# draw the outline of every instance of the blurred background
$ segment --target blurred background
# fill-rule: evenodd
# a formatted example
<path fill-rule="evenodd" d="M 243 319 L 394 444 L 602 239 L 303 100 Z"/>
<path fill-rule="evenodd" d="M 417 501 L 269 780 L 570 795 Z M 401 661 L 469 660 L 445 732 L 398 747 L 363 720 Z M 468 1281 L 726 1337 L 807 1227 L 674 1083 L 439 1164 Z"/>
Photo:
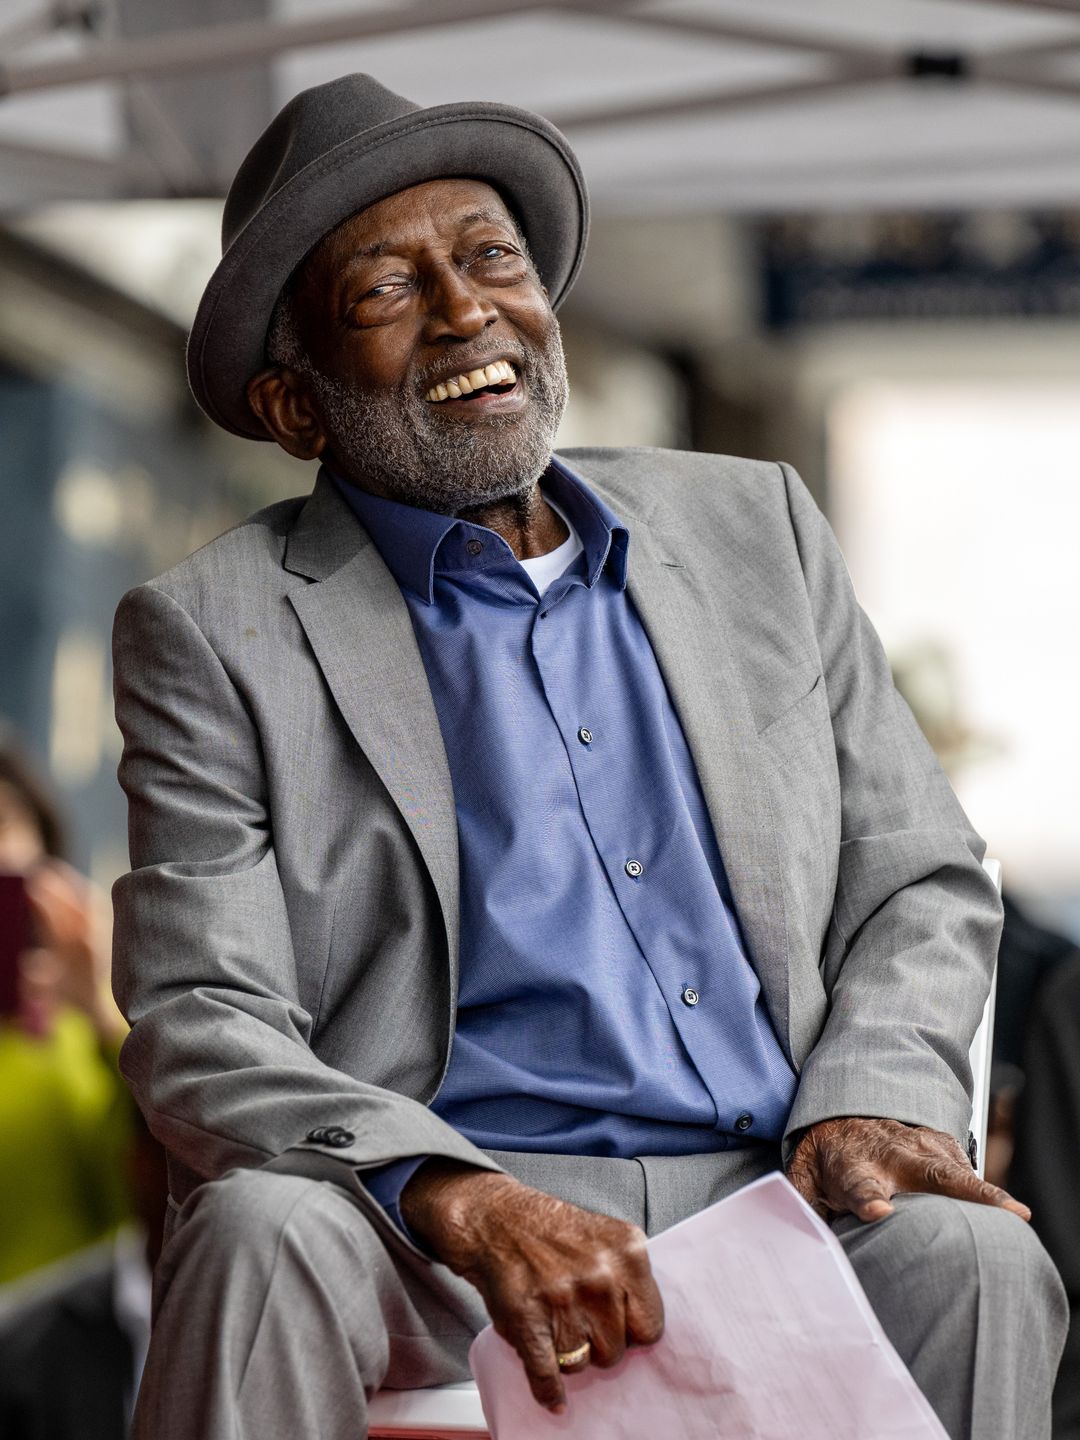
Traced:
<path fill-rule="evenodd" d="M 1075 1168 L 1079 1082 L 1067 1065 L 1080 1004 L 1066 982 L 1080 936 L 1079 646 L 1080 434 L 1080 6 L 1072 0 L 572 0 L 0 0 L 0 713 L 70 820 L 69 860 L 102 888 L 126 868 L 124 801 L 114 778 L 120 740 L 111 713 L 108 643 L 118 597 L 260 505 L 309 489 L 314 475 L 278 450 L 225 436 L 195 410 L 182 375 L 185 332 L 218 253 L 221 198 L 242 155 L 281 104 L 299 89 L 359 69 L 424 105 L 475 97 L 538 109 L 571 137 L 590 183 L 596 219 L 584 272 L 562 316 L 573 391 L 562 443 L 690 447 L 794 462 L 837 529 L 859 596 L 886 643 L 900 684 L 1004 872 L 1012 916 L 1010 956 L 1003 953 L 995 1076 L 997 1174 L 1007 1176 L 1021 1107 L 1030 1105 L 1028 1150 Z M 1061 1245 L 1080 1244 L 1074 1204 L 1061 1212 Z M 1080 1437 L 1080 1399 L 1056 1432 Z M 1054 1062 L 1039 1081 L 1024 1049 Z M 1014 1172 L 1032 1195 L 1043 1181 Z"/>

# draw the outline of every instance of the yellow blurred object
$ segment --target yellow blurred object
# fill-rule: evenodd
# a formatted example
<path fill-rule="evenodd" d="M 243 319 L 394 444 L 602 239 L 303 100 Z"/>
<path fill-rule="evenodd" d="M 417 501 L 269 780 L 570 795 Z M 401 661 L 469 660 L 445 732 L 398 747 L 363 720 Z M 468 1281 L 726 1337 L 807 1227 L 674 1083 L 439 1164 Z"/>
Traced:
<path fill-rule="evenodd" d="M 131 1102 L 116 1064 L 119 1041 L 103 1048 L 90 1021 L 76 1010 L 59 1010 L 47 1035 L 30 1035 L 11 1020 L 0 1021 L 0 1283 L 4 1283 L 96 1241 L 131 1213 L 124 1168 L 132 1133 Z"/>

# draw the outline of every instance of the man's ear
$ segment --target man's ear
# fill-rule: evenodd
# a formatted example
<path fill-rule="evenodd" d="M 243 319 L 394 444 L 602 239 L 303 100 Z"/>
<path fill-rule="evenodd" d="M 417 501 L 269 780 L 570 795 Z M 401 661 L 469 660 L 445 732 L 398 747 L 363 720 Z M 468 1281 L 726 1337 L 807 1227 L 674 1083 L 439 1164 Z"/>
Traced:
<path fill-rule="evenodd" d="M 307 388 L 299 376 L 289 368 L 274 366 L 259 372 L 247 383 L 246 392 L 250 406 L 270 436 L 286 451 L 298 458 L 308 460 L 317 458 L 326 447 L 327 439 L 308 397 Z"/>

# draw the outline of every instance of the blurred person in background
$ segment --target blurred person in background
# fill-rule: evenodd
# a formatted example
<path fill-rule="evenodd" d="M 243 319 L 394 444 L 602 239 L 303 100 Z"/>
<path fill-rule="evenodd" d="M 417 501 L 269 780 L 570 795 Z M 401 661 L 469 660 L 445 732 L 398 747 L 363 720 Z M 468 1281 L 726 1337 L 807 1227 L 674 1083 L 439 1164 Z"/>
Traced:
<path fill-rule="evenodd" d="M 1074 948 L 1038 980 L 1025 1021 L 1023 1055 L 1024 1082 L 1015 1106 L 1015 1147 L 1008 1184 L 1033 1210 L 1033 1223 L 1062 1275 L 1070 1305 L 1071 1323 L 1053 1397 L 1053 1440 L 1080 1440 L 1080 953 Z"/>
<path fill-rule="evenodd" d="M 1014 1150 L 1017 1106 L 1026 1077 L 1025 1037 L 1034 999 L 1043 981 L 1064 961 L 1080 954 L 1074 941 L 1036 921 L 1012 892 L 1007 871 L 1003 876 L 1003 927 L 998 953 L 997 988 L 992 1046 L 989 1129 L 985 1167 L 987 1178 L 1002 1186 L 1007 1183 Z M 949 778 L 955 780 L 962 772 L 997 757 L 1005 747 L 996 736 L 971 725 L 965 717 L 954 663 L 947 650 L 933 639 L 910 645 L 892 658 L 892 670 L 895 683 Z"/>
<path fill-rule="evenodd" d="M 1032 1209 L 1032 1224 L 1059 1269 L 1069 1298 L 1071 1322 L 1053 1396 L 1053 1440 L 1080 1440 L 1080 984 L 1080 951 L 1073 939 L 1038 922 L 1009 891 L 1006 874 L 1003 895 L 1004 922 L 998 954 L 998 971 L 991 1065 L 991 1091 L 985 1174 L 992 1183 L 1005 1186 Z M 995 738 L 972 727 L 964 720 L 955 670 L 946 650 L 930 642 L 910 648 L 892 662 L 895 681 L 947 774 L 953 776 L 998 754 L 1003 747 Z"/>
<path fill-rule="evenodd" d="M 137 1113 L 122 1174 L 133 1203 L 134 1220 L 121 1226 L 115 1237 L 79 1252 L 9 1288 L 0 1301 L 0 1435 L 5 1440 L 124 1440 L 129 1428 L 150 1334 L 151 1275 L 160 1251 L 167 1201 L 165 1154 Z"/>
<path fill-rule="evenodd" d="M 64 828 L 54 799 L 14 741 L 0 737 L 0 873 L 15 877 L 28 902 L 30 926 L 6 991 L 11 999 L 0 1017 L 0 1285 L 92 1243 L 116 1227 L 131 1211 L 122 1162 L 131 1134 L 132 1106 L 116 1062 L 127 1029 L 109 994 L 106 908 L 91 886 L 65 862 Z"/>

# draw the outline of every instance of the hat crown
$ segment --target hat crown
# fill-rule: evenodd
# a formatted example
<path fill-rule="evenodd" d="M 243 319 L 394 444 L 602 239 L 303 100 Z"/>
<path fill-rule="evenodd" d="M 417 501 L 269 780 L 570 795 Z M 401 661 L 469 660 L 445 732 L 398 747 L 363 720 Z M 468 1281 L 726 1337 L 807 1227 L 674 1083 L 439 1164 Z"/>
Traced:
<path fill-rule="evenodd" d="M 222 225 L 222 249 L 224 253 L 266 201 L 301 171 L 332 148 L 378 126 L 422 108 L 392 91 L 367 74 L 353 73 L 302 91 L 288 102 L 254 144 L 239 167 L 225 201 Z"/>
<path fill-rule="evenodd" d="M 588 230 L 588 197 L 578 163 L 565 137 L 543 116 L 492 101 L 453 102 L 423 108 L 385 88 L 369 75 L 350 74 L 300 93 L 276 116 L 242 162 L 227 197 L 222 226 L 223 256 L 208 282 L 194 319 L 187 348 L 188 378 L 197 401 L 211 419 L 232 432 L 263 441 L 271 438 L 247 401 L 250 378 L 266 365 L 266 333 L 281 291 L 304 257 L 344 220 L 391 195 L 436 179 L 467 178 L 489 184 L 500 194 L 525 235 L 553 309 L 562 302 L 581 264 Z"/>

